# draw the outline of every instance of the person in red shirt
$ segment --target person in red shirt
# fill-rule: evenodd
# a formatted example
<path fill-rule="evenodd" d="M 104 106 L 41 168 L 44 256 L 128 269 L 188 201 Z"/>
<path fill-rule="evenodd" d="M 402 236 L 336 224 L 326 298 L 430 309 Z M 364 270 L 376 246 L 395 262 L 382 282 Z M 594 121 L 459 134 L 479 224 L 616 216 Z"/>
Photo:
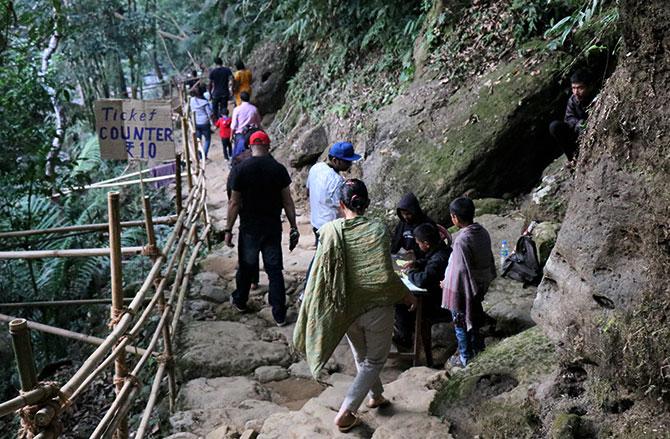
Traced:
<path fill-rule="evenodd" d="M 232 157 L 232 146 L 230 141 L 231 135 L 231 124 L 232 120 L 229 116 L 228 109 L 224 107 L 221 111 L 222 114 L 220 118 L 215 122 L 215 126 L 219 128 L 219 132 L 223 149 L 224 156 L 227 161 Z"/>

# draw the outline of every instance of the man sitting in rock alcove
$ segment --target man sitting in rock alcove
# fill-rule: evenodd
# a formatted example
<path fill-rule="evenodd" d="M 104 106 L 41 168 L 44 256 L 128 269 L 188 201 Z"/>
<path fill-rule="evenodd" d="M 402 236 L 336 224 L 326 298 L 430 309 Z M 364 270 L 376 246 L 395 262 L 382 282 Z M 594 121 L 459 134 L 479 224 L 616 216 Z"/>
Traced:
<path fill-rule="evenodd" d="M 593 99 L 594 93 L 593 82 L 590 73 L 585 70 L 578 70 L 571 75 L 571 84 L 572 94 L 569 99 L 566 107 L 565 116 L 563 121 L 552 121 L 549 127 L 550 133 L 564 153 L 572 165 L 578 154 L 578 138 L 581 133 L 586 127 L 586 121 L 588 117 L 588 113 L 587 109 Z"/>

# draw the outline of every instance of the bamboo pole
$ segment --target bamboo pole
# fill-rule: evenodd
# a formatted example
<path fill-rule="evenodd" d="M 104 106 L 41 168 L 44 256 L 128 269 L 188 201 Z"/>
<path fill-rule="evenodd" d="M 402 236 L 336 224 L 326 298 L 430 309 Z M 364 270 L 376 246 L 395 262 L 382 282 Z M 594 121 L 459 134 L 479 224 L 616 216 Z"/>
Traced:
<path fill-rule="evenodd" d="M 144 179 L 140 179 L 124 181 L 107 183 L 101 183 L 94 185 L 87 185 L 73 188 L 72 190 L 66 190 L 61 193 L 63 194 L 54 194 L 53 197 L 58 197 L 62 195 L 67 195 L 71 193 L 84 190 L 106 188 L 115 187 L 119 187 L 137 184 L 154 182 L 166 180 L 176 178 L 176 174 L 171 174 L 169 175 L 148 178 Z M 181 177 L 185 177 L 182 174 Z"/>
<path fill-rule="evenodd" d="M 123 313 L 123 296 L 122 273 L 121 237 L 119 203 L 119 192 L 112 192 L 108 194 L 109 238 L 111 252 L 110 257 L 111 284 L 112 302 L 110 317 L 111 317 L 113 327 L 116 326 Z M 114 382 L 117 396 L 120 392 L 127 374 L 125 352 L 118 352 L 115 362 L 115 371 Z M 127 419 L 120 422 L 115 434 L 115 439 L 126 439 L 128 436 L 128 428 Z"/>
<path fill-rule="evenodd" d="M 180 177 L 175 180 L 175 193 L 176 213 L 179 214 L 182 209 L 182 182 Z M 177 153 L 175 160 L 175 175 L 182 175 L 181 166 L 181 153 Z"/>
<path fill-rule="evenodd" d="M 129 398 L 129 395 L 133 389 L 136 389 L 139 384 L 137 378 L 140 372 L 150 355 L 145 353 L 140 359 L 131 372 L 130 376 L 135 377 L 131 380 L 125 378 L 122 387 L 118 389 L 116 398 L 92 434 L 90 438 L 93 439 L 101 437 L 108 437 L 100 435 L 108 429 L 106 428 L 120 409 Z M 147 348 L 147 352 L 151 352 L 156 346 L 163 328 L 166 324 L 170 309 L 166 308 L 163 311 L 157 327 Z M 121 418 L 118 422 L 119 426 L 117 432 L 123 427 L 123 423 L 128 421 L 122 413 Z"/>
<path fill-rule="evenodd" d="M 56 327 L 27 320 L 27 324 L 29 329 L 60 336 L 67 338 L 84 342 L 95 345 L 101 345 L 105 340 L 101 338 L 93 336 L 82 334 Z M 133 354 L 141 355 L 146 351 L 143 349 L 132 346 L 127 346 L 126 351 Z M 4 314 L 0 314 L 0 321 L 10 322 L 13 320 L 17 319 L 17 317 Z"/>
<path fill-rule="evenodd" d="M 111 252 L 110 248 L 92 248 L 90 249 L 77 249 L 55 250 L 16 251 L 8 251 L 0 252 L 0 260 L 7 259 L 38 259 L 55 257 L 59 258 L 66 257 L 82 257 L 105 256 L 110 256 Z M 124 247 L 120 249 L 120 255 L 141 255 L 145 251 L 144 247 L 138 246 L 132 247 Z"/>
<path fill-rule="evenodd" d="M 163 363 L 159 365 L 159 367 L 153 381 L 146 407 L 144 411 L 139 425 L 134 437 L 136 439 L 143 439 L 145 434 L 151 417 L 151 413 L 155 405 L 160 388 L 163 376 L 167 366 Z"/>
<path fill-rule="evenodd" d="M 111 298 L 106 298 L 104 299 L 75 299 L 71 300 L 49 301 L 18 302 L 0 303 L 0 308 L 22 308 L 41 307 L 64 306 L 93 305 L 111 304 Z M 133 298 L 124 298 L 124 303 L 130 303 Z"/>
<path fill-rule="evenodd" d="M 112 331 L 101 346 L 88 357 L 80 368 L 61 389 L 61 392 L 72 401 L 74 392 L 78 390 L 86 380 L 94 376 L 93 373 L 97 365 L 103 360 L 105 356 L 119 340 L 133 321 L 132 313 L 136 313 L 146 294 L 155 279 L 160 273 L 160 269 L 164 260 L 164 256 L 159 256 L 145 280 L 130 304 L 128 308 L 131 313 L 124 314 L 119 323 Z M 185 220 L 187 216 L 191 217 L 197 205 L 191 205 L 197 200 L 197 196 L 202 180 L 197 180 L 195 190 L 190 191 L 187 200 L 185 204 L 186 208 L 179 214 L 173 231 L 169 237 L 162 251 L 162 255 L 169 254 L 170 250 L 174 244 Z"/>
<path fill-rule="evenodd" d="M 58 393 L 58 387 L 54 385 L 48 385 L 46 386 L 38 387 L 28 392 L 22 393 L 16 397 L 0 404 L 0 417 L 12 414 L 18 410 L 29 405 L 33 405 L 46 400 L 57 395 Z"/>
<path fill-rule="evenodd" d="M 109 226 L 108 223 L 98 223 L 92 224 L 59 227 L 47 229 L 41 229 L 18 231 L 0 232 L 0 239 L 21 237 L 44 234 L 51 234 L 87 231 L 93 232 L 97 231 L 104 232 L 108 231 Z M 165 216 L 157 217 L 153 219 L 154 224 L 167 225 L 171 225 L 175 223 L 178 215 L 172 215 L 170 216 Z M 122 228 L 137 227 L 144 226 L 145 222 L 144 220 L 136 220 L 132 221 L 125 221 L 120 224 Z"/>
<path fill-rule="evenodd" d="M 201 149 L 199 140 L 194 130 L 192 133 L 192 142 L 193 148 L 192 150 L 194 158 L 195 166 L 195 175 L 198 176 L 200 175 L 200 171 Z"/>
<path fill-rule="evenodd" d="M 171 335 L 168 325 L 163 325 L 162 333 L 163 337 L 163 353 L 168 363 L 169 405 L 170 413 L 173 413 L 176 394 L 176 382 L 174 372 L 172 365 L 172 356 Z M 154 227 L 152 220 L 152 209 L 148 197 L 144 197 L 144 210 L 146 225 L 147 238 L 149 247 L 155 248 L 156 246 Z M 159 310 L 164 310 L 166 306 L 164 294 L 157 284 L 157 290 Z"/>
<path fill-rule="evenodd" d="M 186 162 L 187 180 L 189 191 L 191 191 L 193 187 L 193 179 L 191 165 L 191 155 L 188 138 L 188 134 L 189 126 L 187 121 L 187 117 L 183 116 L 182 119 L 182 127 L 183 147 L 185 155 Z"/>
<path fill-rule="evenodd" d="M 185 295 L 189 280 L 199 249 L 208 231 L 207 227 L 193 250 L 186 272 L 181 284 L 180 296 L 176 310 L 171 323 L 173 331 L 178 321 L 181 308 L 180 304 L 183 303 L 183 298 Z M 124 399 L 120 393 L 113 405 L 109 410 L 90 438 L 95 439 L 99 437 L 95 432 L 102 431 L 101 426 L 112 417 L 114 410 L 122 404 Z M 165 308 L 158 326 L 159 327 L 163 325 L 167 326 L 167 320 L 169 313 L 169 308 Z M 132 375 L 136 376 L 142 365 L 142 358 L 134 369 Z M 131 383 L 127 382 L 124 386 L 125 395 L 130 391 Z M 155 333 L 149 347 L 154 346 L 157 340 Z M 143 417 L 150 415 L 151 407 L 148 406 Z M 156 381 L 153 382 L 152 389 L 156 388 Z M 190 236 L 195 229 L 194 226 L 189 233 Z M 125 400 L 129 397 L 125 396 Z M 145 426 L 146 429 L 146 421 Z"/>
<path fill-rule="evenodd" d="M 37 375 L 28 325 L 26 319 L 15 319 L 9 322 L 9 332 L 12 338 L 13 348 L 22 392 L 27 392 L 33 390 L 37 384 Z"/>
<path fill-rule="evenodd" d="M 103 344 L 94 352 L 88 357 L 81 367 L 61 389 L 61 392 L 73 402 L 75 392 L 82 387 L 82 383 L 85 383 L 87 379 L 91 380 L 100 373 L 101 369 L 96 369 L 96 366 L 118 340 L 128 327 L 132 321 L 132 316 L 129 314 L 125 314 L 109 336 L 105 339 Z M 163 249 L 162 254 L 165 255 L 169 253 L 179 233 L 186 218 L 190 218 L 195 208 L 192 204 L 196 199 L 196 195 L 200 187 L 200 178 L 196 184 L 196 189 L 189 192 L 186 204 L 187 207 L 179 214 L 173 231 L 169 237 Z M 137 312 L 140 304 L 144 299 L 146 293 L 159 273 L 164 257 L 160 256 L 153 266 L 149 274 L 128 308 L 131 312 Z"/>

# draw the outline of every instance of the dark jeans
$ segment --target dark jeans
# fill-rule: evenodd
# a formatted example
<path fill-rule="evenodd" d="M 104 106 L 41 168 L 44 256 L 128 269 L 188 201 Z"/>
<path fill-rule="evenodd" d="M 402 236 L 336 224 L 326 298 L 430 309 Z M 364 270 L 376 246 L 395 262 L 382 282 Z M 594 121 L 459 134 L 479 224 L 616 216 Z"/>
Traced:
<path fill-rule="evenodd" d="M 480 335 L 478 326 L 474 326 L 468 331 L 464 314 L 452 311 L 452 316 L 454 324 L 455 333 L 458 345 L 460 360 L 464 367 L 480 352 L 483 351 L 485 346 L 483 337 Z"/>
<path fill-rule="evenodd" d="M 211 142 L 211 130 L 209 123 L 205 125 L 195 125 L 196 136 L 201 139 L 204 137 L 204 141 L 203 146 L 205 158 L 207 158 Z"/>
<path fill-rule="evenodd" d="M 409 308 L 404 304 L 395 304 L 395 310 L 394 333 L 394 341 L 404 346 L 409 346 L 413 345 L 413 341 L 416 315 L 416 311 L 409 311 Z M 424 294 L 424 298 L 422 315 L 424 321 L 434 323 L 451 321 L 451 315 L 449 311 L 441 308 L 440 300 L 432 300 Z"/>
<path fill-rule="evenodd" d="M 262 254 L 264 265 L 269 281 L 269 301 L 275 321 L 280 322 L 286 321 L 286 298 L 283 274 L 283 265 L 281 243 L 281 232 L 269 232 L 265 231 L 254 233 L 240 230 L 238 242 L 238 260 L 239 266 L 236 276 L 236 291 L 232 294 L 234 303 L 241 306 L 245 306 L 248 299 L 251 284 L 258 275 L 259 265 L 259 253 Z"/>
<path fill-rule="evenodd" d="M 563 151 L 568 159 L 568 160 L 572 160 L 577 157 L 578 136 L 575 132 L 567 123 L 560 121 L 553 121 L 549 126 L 549 130 L 551 135 L 556 141 L 558 145 Z"/>
<path fill-rule="evenodd" d="M 225 159 L 229 159 L 232 158 L 232 148 L 231 143 L 229 138 L 222 138 L 221 141 L 223 149 L 223 151 Z"/>
<path fill-rule="evenodd" d="M 212 104 L 213 112 L 215 120 L 218 120 L 221 114 L 222 109 L 227 107 L 227 104 L 229 97 L 228 95 L 223 95 L 221 96 L 212 96 L 211 102 Z"/>

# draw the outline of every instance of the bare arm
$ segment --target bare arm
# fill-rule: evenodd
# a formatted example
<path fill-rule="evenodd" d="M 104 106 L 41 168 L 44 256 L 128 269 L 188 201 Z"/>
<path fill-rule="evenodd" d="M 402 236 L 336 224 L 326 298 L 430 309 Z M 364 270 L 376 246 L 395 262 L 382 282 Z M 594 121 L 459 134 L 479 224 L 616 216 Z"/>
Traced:
<path fill-rule="evenodd" d="M 291 227 L 295 229 L 297 228 L 295 207 L 294 202 L 290 193 L 289 187 L 288 186 L 281 190 L 282 204 Z M 229 218 L 230 216 L 230 205 L 229 207 Z"/>
<path fill-rule="evenodd" d="M 241 192 L 233 190 L 231 192 L 231 196 L 228 203 L 227 216 L 227 220 L 225 232 L 225 244 L 230 247 L 232 246 L 232 229 L 238 217 L 241 199 Z"/>

